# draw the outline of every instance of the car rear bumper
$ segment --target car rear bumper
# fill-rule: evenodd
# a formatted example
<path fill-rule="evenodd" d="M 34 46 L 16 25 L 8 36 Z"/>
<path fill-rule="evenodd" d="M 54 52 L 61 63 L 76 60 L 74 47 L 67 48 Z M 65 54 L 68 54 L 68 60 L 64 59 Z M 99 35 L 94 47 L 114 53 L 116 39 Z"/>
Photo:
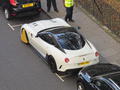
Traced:
<path fill-rule="evenodd" d="M 34 14 L 39 13 L 40 13 L 42 9 L 41 8 L 41 3 L 40 5 L 32 6 L 34 7 L 23 8 L 20 6 L 16 7 L 12 7 L 10 10 L 12 16 L 25 16 Z"/>
<path fill-rule="evenodd" d="M 79 65 L 78 63 L 74 64 L 69 64 L 61 66 L 61 69 L 60 67 L 58 71 L 63 72 L 70 71 L 75 69 L 79 69 L 87 66 L 93 65 L 99 63 L 99 58 L 97 58 L 95 59 L 90 61 L 90 63 L 85 65 Z"/>
<path fill-rule="evenodd" d="M 41 6 L 37 6 L 35 7 L 23 8 L 19 7 L 21 8 L 12 8 L 13 11 L 18 12 L 23 12 L 35 10 L 41 9 Z"/>

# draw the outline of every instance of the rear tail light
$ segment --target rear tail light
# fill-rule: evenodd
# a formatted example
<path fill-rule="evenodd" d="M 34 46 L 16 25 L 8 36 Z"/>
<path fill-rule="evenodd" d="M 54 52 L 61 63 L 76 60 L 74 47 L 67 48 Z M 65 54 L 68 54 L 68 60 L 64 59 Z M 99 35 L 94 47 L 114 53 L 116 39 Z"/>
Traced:
<path fill-rule="evenodd" d="M 15 0 L 10 0 L 10 4 L 14 6 L 18 5 L 17 4 L 17 1 Z"/>
<path fill-rule="evenodd" d="M 67 64 L 70 60 L 68 58 L 65 58 L 64 60 Z"/>
<path fill-rule="evenodd" d="M 97 51 L 95 54 L 96 57 L 100 55 L 99 54 Z"/>
<path fill-rule="evenodd" d="M 41 7 L 40 9 L 39 7 L 38 11 L 42 11 Z"/>
<path fill-rule="evenodd" d="M 16 14 L 14 13 L 10 14 L 13 16 L 16 16 Z"/>

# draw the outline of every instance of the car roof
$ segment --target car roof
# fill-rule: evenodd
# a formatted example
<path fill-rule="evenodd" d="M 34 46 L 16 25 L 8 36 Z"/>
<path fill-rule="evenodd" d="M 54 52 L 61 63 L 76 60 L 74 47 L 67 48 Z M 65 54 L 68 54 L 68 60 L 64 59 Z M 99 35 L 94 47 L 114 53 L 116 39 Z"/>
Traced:
<path fill-rule="evenodd" d="M 116 65 L 107 63 L 101 63 L 103 64 L 98 64 L 86 67 L 81 70 L 81 72 L 86 73 L 88 73 L 89 76 L 93 77 L 102 75 L 111 73 L 120 71 L 120 67 Z"/>
<path fill-rule="evenodd" d="M 34 22 L 27 24 L 28 26 L 32 31 L 35 35 L 38 35 L 36 34 L 42 30 L 49 28 L 55 27 L 66 26 L 64 27 L 69 27 L 71 26 L 62 19 L 60 18 L 53 18 L 55 19 L 46 20 L 42 20 Z"/>

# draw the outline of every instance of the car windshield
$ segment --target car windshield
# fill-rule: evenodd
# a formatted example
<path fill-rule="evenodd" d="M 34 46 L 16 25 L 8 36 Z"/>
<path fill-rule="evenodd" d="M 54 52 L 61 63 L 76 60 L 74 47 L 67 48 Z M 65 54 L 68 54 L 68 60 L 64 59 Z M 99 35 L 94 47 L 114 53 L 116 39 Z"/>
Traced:
<path fill-rule="evenodd" d="M 114 74 L 107 77 L 113 82 L 117 84 L 120 90 L 120 78 L 119 80 L 120 76 L 120 73 L 115 73 L 117 74 Z"/>
<path fill-rule="evenodd" d="M 22 4 L 34 2 L 39 0 L 15 0 L 19 3 Z"/>
<path fill-rule="evenodd" d="M 63 49 L 74 50 L 75 50 L 79 49 L 83 47 L 84 41 L 82 37 L 82 35 L 81 37 L 78 33 L 72 32 L 67 32 L 63 33 L 55 34 L 55 38 L 56 38 L 58 42 L 61 46 Z"/>
<path fill-rule="evenodd" d="M 105 74 L 108 73 L 116 72 L 120 70 L 120 67 L 116 66 L 118 65 L 108 64 L 96 64 L 98 65 L 93 65 L 85 68 L 81 71 L 84 73 L 86 73 L 86 72 L 92 77 Z"/>

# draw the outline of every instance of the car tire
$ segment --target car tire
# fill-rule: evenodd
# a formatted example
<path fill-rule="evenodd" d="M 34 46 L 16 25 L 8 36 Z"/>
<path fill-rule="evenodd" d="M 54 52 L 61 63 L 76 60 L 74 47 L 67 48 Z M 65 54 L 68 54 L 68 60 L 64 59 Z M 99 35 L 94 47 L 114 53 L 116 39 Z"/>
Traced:
<path fill-rule="evenodd" d="M 85 88 L 82 82 L 78 82 L 77 85 L 77 90 L 85 90 Z"/>
<path fill-rule="evenodd" d="M 55 61 L 53 57 L 51 56 L 49 56 L 48 59 L 48 63 L 50 68 L 53 73 L 56 73 L 57 71 L 57 69 Z"/>
<path fill-rule="evenodd" d="M 12 16 L 11 17 L 10 12 L 6 7 L 4 10 L 5 18 L 8 20 L 10 20 Z"/>

